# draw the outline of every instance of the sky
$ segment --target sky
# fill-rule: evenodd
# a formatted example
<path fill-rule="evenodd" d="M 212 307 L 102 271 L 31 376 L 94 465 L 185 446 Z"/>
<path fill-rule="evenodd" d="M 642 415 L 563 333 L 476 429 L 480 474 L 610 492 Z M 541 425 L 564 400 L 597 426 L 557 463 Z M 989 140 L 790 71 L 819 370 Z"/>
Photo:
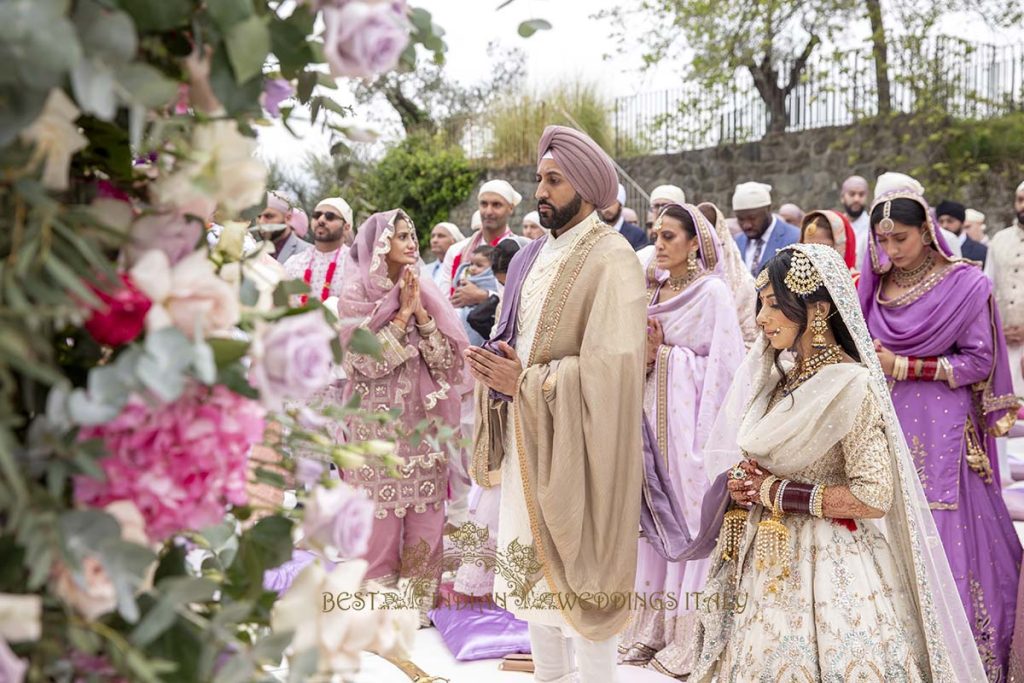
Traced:
<path fill-rule="evenodd" d="M 643 34 L 633 36 L 626 52 L 622 53 L 609 37 L 614 28 L 610 20 L 593 18 L 596 13 L 620 5 L 627 5 L 635 0 L 515 0 L 508 7 L 496 10 L 502 0 L 412 0 L 411 4 L 422 7 L 432 12 L 435 22 L 444 28 L 448 47 L 446 70 L 450 78 L 467 85 L 484 79 L 494 63 L 487 56 L 487 45 L 493 41 L 510 48 L 519 47 L 526 51 L 528 87 L 535 88 L 572 77 L 579 77 L 599 83 L 609 98 L 679 86 L 685 64 L 669 63 L 641 72 L 640 57 L 643 51 Z M 309 150 L 325 155 L 330 145 L 330 136 L 296 121 L 294 127 L 300 134 L 298 141 L 279 124 L 260 130 L 260 157 L 294 169 Z M 1003 42 L 1021 39 L 1010 32 L 997 33 L 990 30 L 976 17 L 950 16 L 941 24 L 940 32 L 977 40 Z M 526 40 L 517 34 L 520 21 L 542 17 L 552 24 L 552 30 L 541 31 Z M 357 113 L 352 123 L 380 129 L 379 113 L 364 111 Z M 339 91 L 334 91 L 340 103 L 351 104 L 351 82 L 339 78 Z"/>

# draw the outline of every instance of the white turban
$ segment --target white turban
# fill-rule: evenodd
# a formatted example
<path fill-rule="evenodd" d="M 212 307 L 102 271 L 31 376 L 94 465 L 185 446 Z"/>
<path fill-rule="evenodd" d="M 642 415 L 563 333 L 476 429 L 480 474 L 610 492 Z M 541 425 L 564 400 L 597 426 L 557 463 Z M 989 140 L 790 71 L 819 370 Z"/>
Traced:
<path fill-rule="evenodd" d="M 617 189 L 617 196 L 616 201 L 621 205 L 625 205 L 626 199 L 626 190 L 624 186 L 619 182 Z"/>
<path fill-rule="evenodd" d="M 521 202 L 522 196 L 507 181 L 499 179 L 494 179 L 486 182 L 482 185 L 478 193 L 478 200 L 484 193 L 491 193 L 499 195 L 514 208 Z"/>
<path fill-rule="evenodd" d="M 460 230 L 454 223 L 448 222 L 439 222 L 434 227 L 435 229 L 439 227 L 445 230 L 453 240 L 457 242 L 462 241 L 465 237 Z"/>
<path fill-rule="evenodd" d="M 970 222 L 984 224 L 986 216 L 981 212 L 974 209 L 968 208 L 966 211 L 965 221 Z"/>
<path fill-rule="evenodd" d="M 733 211 L 760 208 L 770 206 L 772 202 L 771 193 L 772 186 L 757 182 L 746 182 L 736 186 L 732 200 Z"/>
<path fill-rule="evenodd" d="M 482 228 L 482 218 L 479 210 L 476 210 L 472 216 L 471 221 L 471 231 L 475 231 Z"/>
<path fill-rule="evenodd" d="M 349 204 L 342 197 L 331 197 L 320 200 L 316 206 L 327 205 L 333 208 L 341 214 L 347 224 L 353 225 L 353 212 Z"/>
<path fill-rule="evenodd" d="M 897 191 L 908 191 L 921 196 L 924 196 L 924 187 L 915 179 L 903 173 L 887 172 L 877 178 L 874 195 L 876 199 L 881 195 Z"/>
<path fill-rule="evenodd" d="M 539 226 L 541 225 L 538 211 L 532 211 L 524 216 L 523 221 L 524 224 L 528 223 L 532 223 Z"/>
<path fill-rule="evenodd" d="M 650 199 L 651 204 L 660 199 L 667 200 L 672 203 L 682 205 L 686 203 L 686 197 L 684 192 L 680 187 L 673 185 L 662 185 L 657 187 L 651 192 Z"/>
<path fill-rule="evenodd" d="M 1024 193 L 1024 182 L 1021 182 L 1017 187 L 1015 193 L 1017 194 Z"/>

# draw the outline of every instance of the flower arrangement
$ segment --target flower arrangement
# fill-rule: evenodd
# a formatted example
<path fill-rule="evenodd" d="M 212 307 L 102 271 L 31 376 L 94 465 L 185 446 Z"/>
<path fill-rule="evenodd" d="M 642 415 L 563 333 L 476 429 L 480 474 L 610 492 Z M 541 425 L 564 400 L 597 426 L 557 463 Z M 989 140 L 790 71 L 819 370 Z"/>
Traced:
<path fill-rule="evenodd" d="M 338 76 L 366 78 L 415 64 L 417 43 L 440 55 L 445 47 L 428 13 L 399 1 L 165 0 L 10 0 L 0 4 L 0 56 L 4 64 L 0 114 L 0 554 L 0 681 L 260 681 L 288 655 L 293 679 L 351 674 L 364 648 L 395 655 L 408 649 L 416 615 L 319 615 L 316 590 L 359 586 L 371 518 L 370 504 L 356 491 L 327 477 L 323 462 L 285 457 L 297 449 L 344 467 L 389 457 L 387 444 L 337 443 L 334 424 L 357 406 L 324 416 L 302 405 L 330 380 L 330 365 L 341 361 L 335 315 L 317 302 L 292 307 L 305 285 L 287 281 L 269 254 L 245 249 L 246 225 L 233 222 L 264 199 L 266 170 L 255 156 L 255 127 L 302 112 L 343 133 L 331 92 Z M 298 489 L 307 513 L 287 510 L 252 493 L 257 486 Z M 268 569 L 295 567 L 294 591 L 266 586 Z"/>

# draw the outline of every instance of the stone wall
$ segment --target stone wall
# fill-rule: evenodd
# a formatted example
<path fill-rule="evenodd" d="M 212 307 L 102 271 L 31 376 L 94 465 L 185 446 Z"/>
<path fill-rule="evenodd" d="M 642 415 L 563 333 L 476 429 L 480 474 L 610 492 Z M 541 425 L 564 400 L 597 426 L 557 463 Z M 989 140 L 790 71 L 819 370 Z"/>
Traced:
<path fill-rule="evenodd" d="M 921 133 L 897 122 L 889 125 L 864 124 L 848 127 L 826 128 L 768 136 L 757 142 L 722 146 L 667 155 L 645 156 L 618 160 L 626 174 L 647 191 L 661 184 L 676 184 L 683 188 L 689 201 L 713 201 L 729 215 L 731 196 L 736 184 L 750 179 L 772 184 L 776 209 L 780 203 L 794 202 L 805 210 L 838 207 L 839 185 L 846 176 L 857 174 L 866 177 L 872 185 L 879 174 L 889 170 L 905 172 L 928 165 Z M 1013 216 L 1013 191 L 1024 176 L 1009 170 L 987 174 L 980 182 L 964 187 L 949 197 L 985 213 L 990 232 L 1009 224 Z M 485 169 L 484 178 L 505 178 L 525 196 L 512 224 L 518 228 L 523 215 L 534 209 L 535 171 L 533 167 L 513 167 L 502 169 Z M 461 226 L 468 226 L 475 204 L 474 196 L 452 211 L 452 219 Z M 647 205 L 639 194 L 626 183 L 630 191 L 627 204 L 641 213 Z M 928 199 L 934 205 L 944 198 L 928 192 Z M 928 188 L 927 176 L 918 177 Z"/>

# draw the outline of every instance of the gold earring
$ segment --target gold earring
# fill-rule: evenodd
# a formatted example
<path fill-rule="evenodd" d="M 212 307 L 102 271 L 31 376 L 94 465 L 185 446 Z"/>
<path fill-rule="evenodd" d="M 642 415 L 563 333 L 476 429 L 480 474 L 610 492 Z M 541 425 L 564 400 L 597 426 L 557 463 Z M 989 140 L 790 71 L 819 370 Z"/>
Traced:
<path fill-rule="evenodd" d="M 691 250 L 688 255 L 687 260 L 687 268 L 691 273 L 697 270 L 698 266 L 697 261 L 697 254 L 695 250 Z"/>
<path fill-rule="evenodd" d="M 931 245 L 933 240 L 932 239 L 931 230 L 926 226 L 923 234 L 922 235 L 922 243 L 927 246 Z"/>
<path fill-rule="evenodd" d="M 820 306 L 817 306 L 811 326 L 812 336 L 811 346 L 816 349 L 820 349 L 827 346 L 825 334 L 827 327 L 827 322 Z"/>

